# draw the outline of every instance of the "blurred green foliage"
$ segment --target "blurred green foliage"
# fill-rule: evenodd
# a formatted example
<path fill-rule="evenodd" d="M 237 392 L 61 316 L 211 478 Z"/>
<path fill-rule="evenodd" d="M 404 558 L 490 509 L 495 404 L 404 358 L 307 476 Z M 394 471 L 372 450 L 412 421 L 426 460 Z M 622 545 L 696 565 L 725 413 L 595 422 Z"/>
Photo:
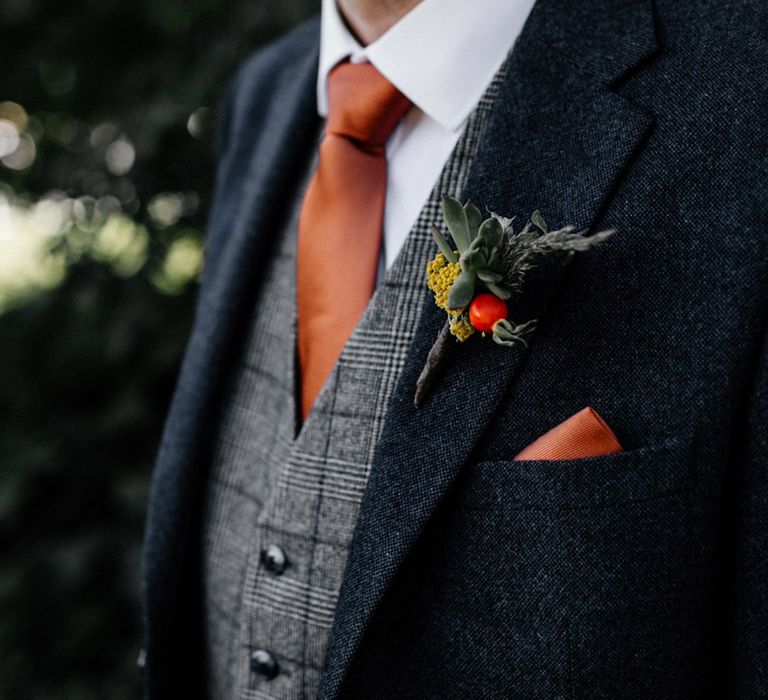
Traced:
<path fill-rule="evenodd" d="M 0 697 L 4 700 L 118 700 L 141 697 L 141 679 L 135 663 L 140 643 L 139 587 L 140 548 L 151 464 L 191 319 L 200 243 L 210 196 L 213 167 L 212 127 L 218 97 L 238 64 L 252 51 L 318 10 L 318 0 L 175 0 L 123 2 L 116 0 L 0 0 L 0 130 L 0 434 Z"/>

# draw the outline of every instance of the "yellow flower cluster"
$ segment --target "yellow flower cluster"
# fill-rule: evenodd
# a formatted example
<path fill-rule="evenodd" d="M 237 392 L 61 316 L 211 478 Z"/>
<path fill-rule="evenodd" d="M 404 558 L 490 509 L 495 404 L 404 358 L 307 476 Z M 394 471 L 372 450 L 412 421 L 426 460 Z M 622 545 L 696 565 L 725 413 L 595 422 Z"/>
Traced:
<path fill-rule="evenodd" d="M 428 287 L 434 294 L 435 302 L 438 307 L 448 311 L 447 305 L 448 295 L 451 287 L 460 273 L 460 265 L 457 263 L 448 263 L 443 253 L 438 253 L 434 259 L 427 264 L 427 281 Z"/>
<path fill-rule="evenodd" d="M 460 342 L 463 342 L 469 338 L 475 331 L 475 330 L 466 314 L 463 314 L 452 319 L 451 320 L 449 329 L 451 334 L 455 336 Z"/>
<path fill-rule="evenodd" d="M 449 263 L 443 253 L 437 253 L 434 259 L 427 264 L 427 280 L 428 288 L 433 292 L 436 305 L 447 312 L 451 316 L 450 327 L 450 332 L 461 342 L 465 341 L 475 330 L 465 313 L 465 309 L 448 309 L 448 295 L 451 287 L 460 273 L 461 269 L 459 263 Z"/>

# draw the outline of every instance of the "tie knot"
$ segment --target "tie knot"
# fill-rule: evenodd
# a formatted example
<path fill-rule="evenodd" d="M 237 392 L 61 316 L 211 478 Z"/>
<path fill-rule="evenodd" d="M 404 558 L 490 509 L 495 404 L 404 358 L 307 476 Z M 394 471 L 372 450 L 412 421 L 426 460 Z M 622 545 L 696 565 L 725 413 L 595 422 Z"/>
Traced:
<path fill-rule="evenodd" d="M 331 71 L 328 82 L 329 98 L 329 112 L 326 129 L 328 133 L 349 138 L 370 146 L 383 147 L 396 126 L 408 110 L 412 103 L 370 63 L 353 64 L 346 62 L 338 65 Z"/>

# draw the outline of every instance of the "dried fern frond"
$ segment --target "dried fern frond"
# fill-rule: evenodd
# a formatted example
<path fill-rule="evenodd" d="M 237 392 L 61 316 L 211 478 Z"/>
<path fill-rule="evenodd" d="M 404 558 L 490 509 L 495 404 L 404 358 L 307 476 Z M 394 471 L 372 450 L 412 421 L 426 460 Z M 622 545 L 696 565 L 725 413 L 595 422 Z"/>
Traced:
<path fill-rule="evenodd" d="M 560 229 L 541 233 L 534 224 L 529 222 L 519 233 L 508 231 L 507 243 L 502 252 L 505 286 L 515 295 L 521 292 L 527 274 L 536 267 L 544 256 L 553 253 L 561 253 L 566 254 L 586 251 L 604 241 L 614 234 L 615 230 L 606 230 L 588 236 L 583 232 L 575 232 L 574 226 L 567 226 Z"/>

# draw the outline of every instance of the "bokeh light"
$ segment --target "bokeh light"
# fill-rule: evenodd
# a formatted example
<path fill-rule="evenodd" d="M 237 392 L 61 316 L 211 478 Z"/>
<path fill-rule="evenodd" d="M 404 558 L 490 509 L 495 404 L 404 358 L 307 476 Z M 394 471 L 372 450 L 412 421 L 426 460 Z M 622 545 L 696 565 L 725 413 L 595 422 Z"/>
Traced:
<path fill-rule="evenodd" d="M 200 107 L 191 113 L 187 121 L 187 129 L 192 136 L 198 139 L 202 139 L 207 138 L 212 128 L 213 116 L 212 110 L 206 107 Z"/>
<path fill-rule="evenodd" d="M 163 421 L 193 317 L 196 284 L 202 265 L 203 233 L 212 190 L 216 106 L 236 69 L 253 51 L 318 10 L 319 0 L 290 2 L 238 0 L 192 3 L 176 0 L 138 4 L 36 0 L 7 0 L 0 11 L 2 90 L 0 97 L 0 339 L 0 543 L 0 697 L 4 700 L 140 700 L 141 675 L 135 664 L 141 641 L 139 598 L 140 552 L 149 476 Z"/>
<path fill-rule="evenodd" d="M 153 285 L 161 292 L 165 294 L 176 295 L 184 291 L 190 281 L 197 278 L 202 267 L 202 246 L 198 235 L 193 231 L 188 231 L 174 241 L 165 257 L 162 265 L 154 274 L 152 278 Z"/>
<path fill-rule="evenodd" d="M 0 158 L 8 156 L 14 153 L 20 145 L 20 136 L 18 128 L 13 122 L 0 118 Z"/>
<path fill-rule="evenodd" d="M 115 140 L 108 146 L 104 157 L 107 167 L 112 174 L 117 175 L 124 175 L 128 173 L 133 166 L 136 155 L 134 145 L 124 136 Z"/>
<path fill-rule="evenodd" d="M 148 212 L 157 226 L 164 227 L 168 227 L 177 223 L 181 217 L 184 211 L 184 202 L 181 196 L 175 193 L 161 193 L 152 198 L 148 205 Z"/>
<path fill-rule="evenodd" d="M 70 198 L 54 190 L 34 203 L 15 196 L 8 189 L 0 190 L 0 275 L 0 313 L 21 303 L 30 297 L 61 284 L 69 267 L 81 261 L 84 256 L 109 267 L 115 276 L 127 278 L 139 273 L 148 261 L 150 250 L 150 235 L 148 229 L 123 213 L 120 200 L 110 194 L 97 199 L 89 196 Z M 178 231 L 150 276 L 152 284 L 162 293 L 176 295 L 183 291 L 198 275 L 202 261 L 202 249 L 199 231 L 187 228 Z M 176 223 L 185 211 L 185 197 L 175 193 L 164 193 L 153 198 L 150 208 L 158 226 L 169 227 Z"/>
<path fill-rule="evenodd" d="M 22 302 L 28 295 L 50 289 L 61 283 L 66 271 L 66 263 L 63 257 L 52 252 L 50 248 L 51 237 L 62 233 L 69 221 L 69 213 L 61 210 L 68 206 L 52 199 L 42 200 L 33 206 L 16 203 L 0 190 L 0 249 L 3 253 L 0 257 L 0 313 Z"/>

